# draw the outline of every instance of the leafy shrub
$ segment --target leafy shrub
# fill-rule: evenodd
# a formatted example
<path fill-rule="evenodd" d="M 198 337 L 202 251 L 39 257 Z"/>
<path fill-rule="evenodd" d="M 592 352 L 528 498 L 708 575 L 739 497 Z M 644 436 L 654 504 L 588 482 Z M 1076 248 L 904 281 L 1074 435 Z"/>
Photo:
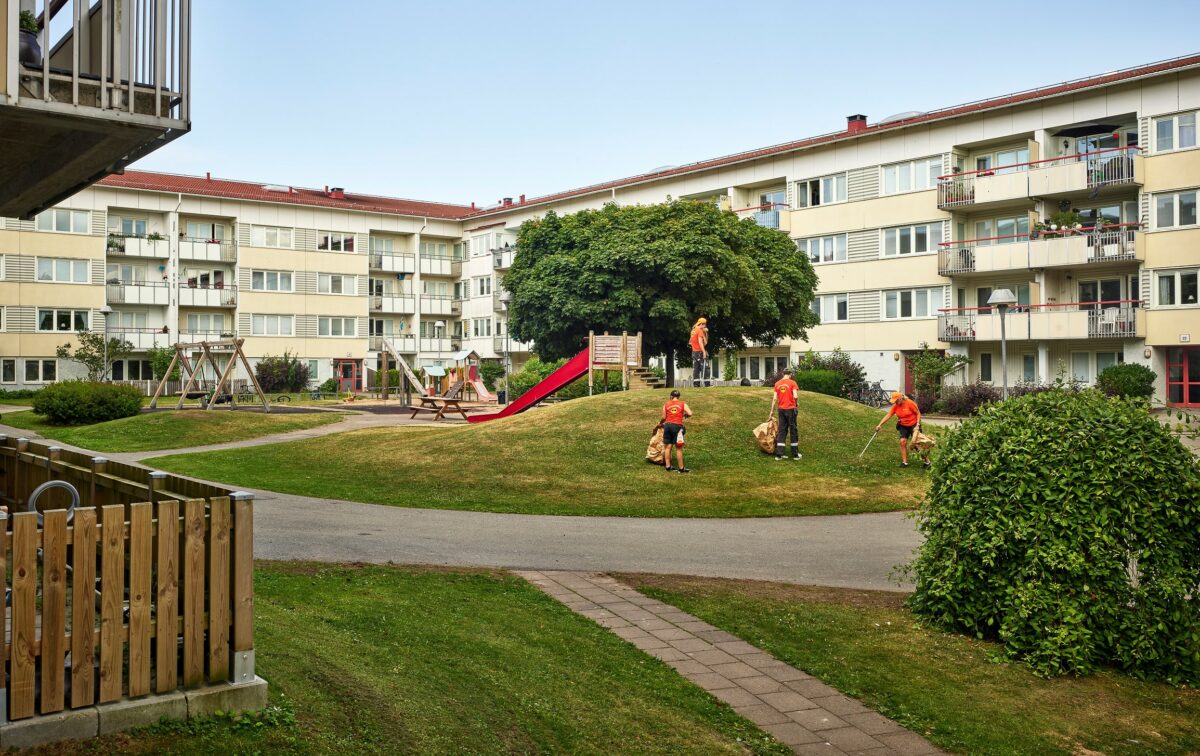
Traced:
<path fill-rule="evenodd" d="M 1191 453 L 1140 404 L 1090 391 L 1051 390 L 990 405 L 943 437 L 931 488 L 916 517 L 924 541 L 911 568 L 917 586 L 909 605 L 918 614 L 941 628 L 1001 642 L 1008 657 L 1023 660 L 1041 674 L 1085 674 L 1102 665 L 1115 665 L 1135 675 L 1180 684 L 1200 681 L 1200 596 L 1200 467 Z"/>
<path fill-rule="evenodd" d="M 481 362 L 479 369 L 479 374 L 484 383 L 485 387 L 491 390 L 495 390 L 496 386 L 496 380 L 505 375 L 505 368 L 503 364 L 499 362 Z"/>
<path fill-rule="evenodd" d="M 842 375 L 841 390 L 841 396 L 848 397 L 855 395 L 866 386 L 865 368 L 855 361 L 843 350 L 837 348 L 828 355 L 820 355 L 809 350 L 795 367 L 797 371 L 816 370 L 828 370 L 837 372 Z"/>
<path fill-rule="evenodd" d="M 294 353 L 285 350 L 282 356 L 264 356 L 255 367 L 256 377 L 263 391 L 268 393 L 283 392 L 300 392 L 307 386 L 309 381 L 309 370 L 307 362 L 299 359 Z"/>
<path fill-rule="evenodd" d="M 1111 366 L 1101 371 L 1097 378 L 1097 387 L 1107 395 L 1120 397 L 1148 399 L 1153 395 L 1156 375 L 1153 371 L 1144 365 L 1133 363 L 1126 363 Z"/>
<path fill-rule="evenodd" d="M 736 356 L 732 350 L 726 350 L 724 357 L 722 379 L 727 382 L 733 382 L 737 380 L 737 361 Z"/>
<path fill-rule="evenodd" d="M 154 346 L 146 350 L 147 358 L 151 364 L 153 375 L 155 380 L 161 380 L 175 357 L 176 351 L 173 347 L 163 346 L 164 347 Z M 171 379 L 177 381 L 180 377 L 180 370 L 177 364 L 172 372 Z"/>
<path fill-rule="evenodd" d="M 805 370 L 796 372 L 793 377 L 801 390 L 819 393 L 837 397 L 842 395 L 842 388 L 843 374 L 830 370 Z"/>
<path fill-rule="evenodd" d="M 521 396 L 567 362 L 564 358 L 553 362 L 544 362 L 535 356 L 530 358 L 523 366 L 521 370 L 509 376 L 507 380 L 509 394 L 507 398 L 510 402 Z M 606 388 L 603 371 L 594 375 L 594 393 L 603 393 L 622 390 L 620 372 L 612 371 Z M 577 398 L 588 395 L 588 386 L 585 378 L 573 382 L 554 394 L 558 399 L 564 400 Z"/>
<path fill-rule="evenodd" d="M 943 388 L 940 394 L 940 400 L 946 414 L 964 416 L 975 414 L 986 402 L 996 402 L 1000 400 L 1001 396 L 1000 390 L 989 384 L 977 382 L 958 386 L 948 386 Z"/>
<path fill-rule="evenodd" d="M 22 400 L 31 399 L 39 393 L 40 389 L 22 389 L 8 390 L 0 389 L 0 403 L 15 400 Z"/>
<path fill-rule="evenodd" d="M 323 382 L 318 389 L 324 393 L 338 393 L 338 384 L 337 379 L 331 377 Z"/>
<path fill-rule="evenodd" d="M 913 382 L 913 396 L 922 412 L 928 412 L 940 397 L 945 377 L 954 373 L 972 360 L 962 355 L 949 354 L 927 348 L 918 353 L 908 354 L 907 359 Z"/>
<path fill-rule="evenodd" d="M 1063 384 L 1047 385 L 1034 382 L 1021 381 L 1009 388 L 1009 397 L 1013 398 L 1046 392 L 1052 390 L 1072 390 L 1072 387 Z"/>
<path fill-rule="evenodd" d="M 137 415 L 141 409 L 143 395 L 137 388 L 127 385 L 72 380 L 59 382 L 46 386 L 33 397 L 32 408 L 35 413 L 45 416 L 51 423 L 63 425 L 77 425 L 92 424 Z"/>

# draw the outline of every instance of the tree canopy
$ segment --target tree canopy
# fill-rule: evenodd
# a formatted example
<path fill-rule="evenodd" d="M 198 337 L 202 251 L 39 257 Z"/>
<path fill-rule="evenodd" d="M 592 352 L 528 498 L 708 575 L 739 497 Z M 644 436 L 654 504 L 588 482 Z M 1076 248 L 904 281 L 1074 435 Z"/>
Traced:
<path fill-rule="evenodd" d="M 674 200 L 662 204 L 629 206 L 610 205 L 563 216 L 553 213 L 525 223 L 518 234 L 518 251 L 503 284 L 510 293 L 510 333 L 518 340 L 534 342 L 534 349 L 544 361 L 570 356 L 582 349 L 588 332 L 643 332 L 643 353 L 672 355 L 687 350 L 687 338 L 696 317 L 708 318 L 710 351 L 745 348 L 750 341 L 772 346 L 782 339 L 803 339 L 819 319 L 810 309 L 817 278 L 808 260 L 785 233 L 763 227 L 704 201 Z"/>

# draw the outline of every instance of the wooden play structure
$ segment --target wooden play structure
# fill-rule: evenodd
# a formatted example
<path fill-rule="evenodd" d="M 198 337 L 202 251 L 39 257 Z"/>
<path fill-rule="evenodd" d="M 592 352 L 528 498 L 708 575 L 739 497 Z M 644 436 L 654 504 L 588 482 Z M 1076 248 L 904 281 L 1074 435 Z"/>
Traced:
<path fill-rule="evenodd" d="M 175 353 L 149 404 L 150 409 L 155 409 L 159 398 L 163 393 L 170 377 L 178 367 L 186 379 L 179 393 L 179 398 L 174 409 L 183 409 L 185 401 L 190 398 L 212 397 L 202 403 L 202 408 L 208 410 L 218 403 L 218 398 L 223 396 L 222 391 L 229 384 L 239 362 L 245 369 L 249 384 L 261 403 L 264 412 L 270 412 L 270 405 L 242 348 L 245 339 L 236 338 L 214 341 L 204 341 L 188 343 L 179 342 L 174 345 Z M 210 365 L 218 378 L 211 392 L 206 389 L 207 380 L 203 372 L 206 364 Z M 193 367 L 189 354 L 197 350 L 201 352 L 200 358 Z M 230 409 L 236 409 L 237 405 L 233 392 L 229 392 Z M 228 355 L 228 359 L 222 367 L 216 355 Z"/>
<path fill-rule="evenodd" d="M 629 389 L 630 370 L 641 367 L 641 348 L 642 336 L 640 332 L 631 337 L 626 331 L 618 335 L 602 334 L 598 335 L 589 331 L 588 342 L 588 378 L 589 396 L 594 392 L 594 371 L 614 371 L 622 373 L 622 389 Z"/>

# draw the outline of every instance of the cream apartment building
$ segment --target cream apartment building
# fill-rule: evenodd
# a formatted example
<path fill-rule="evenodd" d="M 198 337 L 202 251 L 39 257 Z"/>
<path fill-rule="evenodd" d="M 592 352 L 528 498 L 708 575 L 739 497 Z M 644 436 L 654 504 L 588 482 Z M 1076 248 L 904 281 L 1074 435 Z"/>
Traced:
<path fill-rule="evenodd" d="M 992 290 L 1008 287 L 1020 302 L 1008 315 L 1009 381 L 1050 381 L 1063 374 L 1089 382 L 1110 363 L 1140 362 L 1156 370 L 1160 400 L 1200 405 L 1200 308 L 1200 232 L 1195 208 L 1200 169 L 1195 123 L 1200 106 L 1200 54 L 926 113 L 905 113 L 875 122 L 857 114 L 835 133 L 536 198 L 509 200 L 481 208 L 136 171 L 108 178 L 32 221 L 6 220 L 0 234 L 0 385 L 35 385 L 69 371 L 53 361 L 53 347 L 83 322 L 100 328 L 100 307 L 113 307 L 109 328 L 121 327 L 138 346 L 222 333 L 244 335 L 252 358 L 291 349 L 310 361 L 320 379 L 336 374 L 353 382 L 374 366 L 384 337 L 419 365 L 445 364 L 460 350 L 521 363 L 530 347 L 507 339 L 503 279 L 519 224 L 551 210 L 567 213 L 608 203 L 653 203 L 672 196 L 704 199 L 790 235 L 818 269 L 821 324 L 805 342 L 750 349 L 734 356 L 739 376 L 756 379 L 806 350 L 845 349 L 889 389 L 906 385 L 906 354 L 928 347 L 969 355 L 973 362 L 952 380 L 1001 382 L 998 316 L 985 305 Z M 1049 228 L 1057 213 L 1073 213 L 1069 229 Z M 146 368 L 135 362 L 120 369 L 124 378 L 139 378 Z"/>

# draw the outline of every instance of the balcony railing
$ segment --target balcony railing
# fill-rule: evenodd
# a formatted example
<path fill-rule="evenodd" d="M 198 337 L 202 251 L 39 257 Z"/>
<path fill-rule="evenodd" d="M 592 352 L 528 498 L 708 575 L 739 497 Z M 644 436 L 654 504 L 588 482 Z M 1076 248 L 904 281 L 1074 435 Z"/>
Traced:
<path fill-rule="evenodd" d="M 1108 300 L 1104 301 L 1036 305 L 1020 305 L 1009 308 L 1005 315 L 1005 335 L 1009 340 L 1020 341 L 1056 339 L 1084 339 L 1129 338 L 1141 336 L 1138 315 L 1141 310 L 1142 300 Z M 997 341 L 1001 339 L 1000 315 L 997 308 L 991 307 L 943 309 L 939 317 L 939 340 L 946 342 Z"/>
<path fill-rule="evenodd" d="M 450 276 L 452 272 L 452 265 L 454 261 L 448 256 L 440 256 L 425 254 L 420 256 L 419 266 L 421 273 L 425 275 Z"/>
<path fill-rule="evenodd" d="M 416 272 L 416 256 L 409 254 L 397 254 L 373 252 L 369 255 L 369 264 L 371 270 L 410 274 Z"/>
<path fill-rule="evenodd" d="M 233 307 L 237 305 L 237 286 L 209 285 L 194 285 L 183 281 L 179 288 L 179 306 L 217 307 Z"/>
<path fill-rule="evenodd" d="M 221 262 L 236 262 L 236 247 L 234 242 L 221 240 L 210 240 L 184 237 L 179 240 L 179 255 L 181 259 Z"/>
<path fill-rule="evenodd" d="M 511 247 L 504 247 L 492 251 L 493 259 L 493 269 L 498 271 L 510 269 L 515 255 L 516 249 Z"/>
<path fill-rule="evenodd" d="M 1128 261 L 1137 259 L 1137 235 L 1140 223 L 1123 223 L 1061 230 L 1046 230 L 1035 233 L 943 242 L 939 251 L 938 268 L 940 275 L 949 276 L 1010 270 L 1079 265 L 1091 263 Z"/>
<path fill-rule="evenodd" d="M 420 339 L 420 351 L 427 353 L 448 353 L 453 350 L 451 338 L 423 338 Z"/>
<path fill-rule="evenodd" d="M 108 304 L 124 304 L 165 305 L 169 304 L 169 288 L 167 282 L 124 281 L 117 279 L 107 279 L 106 284 L 106 300 Z"/>
<path fill-rule="evenodd" d="M 523 342 L 501 336 L 497 336 L 493 338 L 493 349 L 496 354 L 503 354 L 506 352 L 510 354 L 530 353 L 532 349 L 530 342 Z"/>
<path fill-rule="evenodd" d="M 192 343 L 204 341 L 214 341 L 236 337 L 236 331 L 233 329 L 223 330 L 193 330 L 183 329 L 179 331 L 179 341 L 186 343 Z"/>
<path fill-rule="evenodd" d="M 370 311 L 375 312 L 381 312 L 399 314 L 411 314 L 415 312 L 415 298 L 410 294 L 385 294 L 383 295 L 372 295 L 370 299 Z"/>
<path fill-rule="evenodd" d="M 735 211 L 740 218 L 752 218 L 757 225 L 767 228 L 777 229 L 781 228 L 781 210 L 787 210 L 787 203 L 770 203 L 747 208 Z"/>
<path fill-rule="evenodd" d="M 142 351 L 157 346 L 166 346 L 174 344 L 175 336 L 162 328 L 146 328 L 110 326 L 107 331 L 110 338 L 126 340 L 131 344 L 135 350 Z"/>
<path fill-rule="evenodd" d="M 1140 147 L 1118 147 L 1094 151 L 947 175 L 939 177 L 938 192 L 938 207 L 944 209 L 972 205 L 978 202 L 1025 198 L 1072 190 L 1094 189 L 1112 185 L 1133 183 L 1138 180 L 1136 159 L 1140 156 Z M 1083 177 L 1063 177 L 1063 181 L 1043 186 L 1030 175 L 1063 166 L 1078 166 L 1083 173 Z M 1011 175 L 1020 173 L 1024 181 L 1012 181 Z"/>
<path fill-rule="evenodd" d="M 451 296 L 443 295 L 421 294 L 421 312 L 423 316 L 428 315 L 449 315 L 453 314 L 453 306 Z"/>
<path fill-rule="evenodd" d="M 383 342 L 388 339 L 397 351 L 404 353 L 416 353 L 416 337 L 410 335 L 388 334 L 381 335 L 373 335 L 369 337 L 369 350 L 378 352 L 383 350 Z"/>
<path fill-rule="evenodd" d="M 110 233 L 107 239 L 106 250 L 108 254 L 152 258 L 169 258 L 169 253 L 168 241 L 164 238 L 153 239 L 143 236 L 128 236 Z"/>

